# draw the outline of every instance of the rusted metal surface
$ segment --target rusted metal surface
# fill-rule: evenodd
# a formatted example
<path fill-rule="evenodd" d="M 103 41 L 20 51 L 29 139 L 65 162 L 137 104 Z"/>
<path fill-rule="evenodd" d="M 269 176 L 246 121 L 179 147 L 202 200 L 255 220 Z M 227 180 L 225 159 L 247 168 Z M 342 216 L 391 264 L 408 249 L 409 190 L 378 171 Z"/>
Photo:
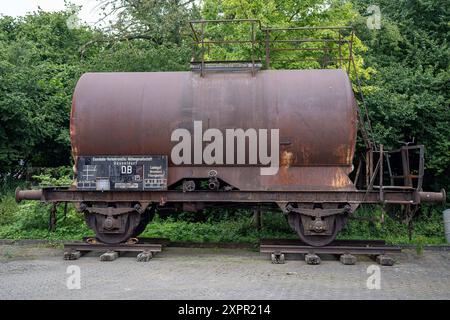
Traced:
<path fill-rule="evenodd" d="M 178 128 L 185 128 L 193 133 L 193 121 L 198 120 L 203 122 L 203 129 L 216 128 L 224 132 L 228 128 L 280 129 L 280 142 L 287 141 L 291 143 L 280 145 L 280 160 L 284 167 L 276 176 L 266 179 L 255 176 L 251 179 L 263 179 L 262 184 L 269 191 L 272 185 L 298 187 L 308 185 L 325 185 L 337 188 L 348 188 L 351 183 L 345 176 L 351 167 L 355 145 L 357 129 L 357 117 L 355 101 L 350 82 L 346 73 L 341 70 L 286 70 L 282 71 L 260 71 L 253 77 L 249 74 L 209 74 L 204 78 L 190 72 L 120 73 L 89 73 L 82 76 L 75 89 L 71 118 L 71 139 L 74 156 L 91 155 L 170 155 L 172 145 L 170 139 L 171 133 Z M 323 166 L 334 167 L 323 174 L 318 168 L 307 183 L 299 180 L 299 175 L 307 175 L 307 171 L 297 172 L 290 169 L 299 166 L 318 167 Z M 188 178 L 195 167 L 175 167 L 169 162 L 169 180 L 173 183 L 172 175 Z M 235 184 L 246 185 L 250 179 L 245 173 L 247 169 L 234 166 Z M 344 175 L 338 178 L 339 170 L 344 170 Z"/>
<path fill-rule="evenodd" d="M 21 190 L 18 186 L 15 191 L 15 200 L 19 202 L 23 200 L 43 200 L 43 191 L 42 189 L 28 190 Z"/>
<path fill-rule="evenodd" d="M 419 192 L 420 203 L 421 202 L 432 202 L 445 204 L 446 198 L 446 191 L 443 189 L 441 189 L 441 192 L 429 192 L 425 191 Z"/>
<path fill-rule="evenodd" d="M 312 166 L 308 167 L 304 166 L 296 166 L 286 165 L 283 161 L 277 175 L 271 176 L 261 176 L 259 167 L 242 167 L 238 166 L 218 167 L 213 166 L 193 167 L 182 167 L 174 166 L 169 169 L 168 184 L 170 185 L 184 178 L 193 177 L 207 177 L 208 170 L 215 169 L 218 173 L 218 178 L 235 187 L 241 190 L 250 191 L 261 190 L 259 191 L 270 190 L 276 191 L 291 190 L 315 190 L 319 189 L 326 190 L 355 190 L 354 186 L 348 177 L 349 167 L 321 166 Z M 285 158 L 282 153 L 281 162 Z"/>
<path fill-rule="evenodd" d="M 50 202 L 123 202 L 138 201 L 142 203 L 158 203 L 163 204 L 173 202 L 207 202 L 270 203 L 283 202 L 306 203 L 348 203 L 352 204 L 369 203 L 381 203 L 380 198 L 380 194 L 377 190 L 369 192 L 356 190 L 350 191 L 341 191 L 337 190 L 333 191 L 316 190 L 304 191 L 226 191 L 195 191 L 191 192 L 171 191 L 106 191 L 102 192 L 96 191 L 81 191 L 58 188 L 50 188 L 48 189 L 43 189 L 38 193 L 33 190 L 31 192 L 37 198 L 32 198 L 29 190 L 18 190 L 16 193 L 16 200 L 20 201 L 23 199 L 32 199 Z M 445 201 L 445 192 L 436 193 L 432 192 L 419 192 L 413 189 L 408 190 L 387 190 L 384 194 L 384 201 L 388 203 L 415 204 L 420 203 L 420 201 L 441 202 Z"/>

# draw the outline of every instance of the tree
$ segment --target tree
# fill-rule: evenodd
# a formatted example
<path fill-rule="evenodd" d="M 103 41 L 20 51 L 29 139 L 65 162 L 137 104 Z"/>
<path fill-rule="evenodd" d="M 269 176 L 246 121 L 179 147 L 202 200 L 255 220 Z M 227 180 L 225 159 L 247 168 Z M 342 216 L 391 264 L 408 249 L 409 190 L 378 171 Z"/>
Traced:
<path fill-rule="evenodd" d="M 136 1 L 121 1 L 123 11 L 120 19 L 113 25 L 110 31 L 81 25 L 74 28 L 73 21 L 79 8 L 71 6 L 60 12 L 50 13 L 39 10 L 22 18 L 0 17 L 0 176 L 14 174 L 27 166 L 50 166 L 69 165 L 71 161 L 71 154 L 69 132 L 69 122 L 72 94 L 78 78 L 86 71 L 165 71 L 186 69 L 191 51 L 181 27 L 194 9 L 192 7 L 188 10 L 184 8 L 180 1 L 140 1 L 138 6 Z M 126 19 L 132 19 L 136 23 L 128 29 L 124 27 Z M 177 21 L 178 27 L 173 27 L 173 21 Z"/>
<path fill-rule="evenodd" d="M 68 127 L 72 92 L 77 79 L 84 70 L 79 58 L 78 47 L 91 36 L 91 31 L 83 27 L 71 30 L 66 23 L 72 12 L 47 13 L 40 11 L 20 18 L 0 17 L 0 175 L 14 172 L 21 167 L 19 161 L 40 166 L 51 166 L 70 163 L 70 147 Z"/>
<path fill-rule="evenodd" d="M 449 86 L 450 72 L 449 63 L 450 59 L 448 22 L 449 18 L 449 7 L 447 1 L 435 0 L 411 0 L 391 1 L 384 0 L 375 2 L 380 6 L 382 17 L 380 30 L 368 30 L 365 26 L 365 18 L 360 18 L 357 27 L 358 34 L 368 48 L 366 60 L 368 65 L 378 70 L 376 75 L 364 82 L 373 89 L 366 97 L 377 140 L 388 147 L 395 148 L 403 142 L 413 141 L 426 146 L 427 187 L 442 188 L 450 188 L 450 127 Z M 353 1 L 363 16 L 369 3 L 365 1 Z"/>

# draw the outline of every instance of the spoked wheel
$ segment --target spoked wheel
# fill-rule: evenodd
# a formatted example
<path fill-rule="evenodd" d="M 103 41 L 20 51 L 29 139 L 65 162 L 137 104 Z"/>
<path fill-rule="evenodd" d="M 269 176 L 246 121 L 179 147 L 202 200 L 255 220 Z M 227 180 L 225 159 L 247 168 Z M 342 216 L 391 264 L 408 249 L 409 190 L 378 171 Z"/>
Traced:
<path fill-rule="evenodd" d="M 308 219 L 302 219 L 302 214 L 295 212 L 290 212 L 288 215 L 288 220 L 289 224 L 297 233 L 300 239 L 305 243 L 312 246 L 324 246 L 329 244 L 336 239 L 338 233 L 343 227 L 347 221 L 347 216 L 342 214 L 336 215 L 332 217 L 327 218 L 327 222 L 328 232 L 318 233 L 314 234 L 314 233 L 305 231 L 304 222 Z"/>
<path fill-rule="evenodd" d="M 140 223 L 142 215 L 137 212 L 131 212 L 114 216 L 110 216 L 94 213 L 85 213 L 86 224 L 96 233 L 96 238 L 103 243 L 112 244 L 116 244 L 125 242 L 136 234 L 136 230 Z"/>

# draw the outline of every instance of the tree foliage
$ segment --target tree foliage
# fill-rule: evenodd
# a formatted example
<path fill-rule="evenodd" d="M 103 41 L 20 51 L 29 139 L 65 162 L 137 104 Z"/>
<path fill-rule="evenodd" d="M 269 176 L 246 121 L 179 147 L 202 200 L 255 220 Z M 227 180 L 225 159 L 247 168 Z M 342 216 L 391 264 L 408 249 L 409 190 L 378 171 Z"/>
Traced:
<path fill-rule="evenodd" d="M 369 49 L 366 55 L 367 64 L 377 70 L 376 75 L 365 82 L 374 90 L 366 97 L 377 141 L 383 143 L 388 147 L 393 148 L 405 142 L 414 142 L 426 145 L 426 162 L 428 186 L 450 187 L 450 117 L 449 94 L 450 70 L 449 66 L 450 58 L 448 21 L 449 21 L 449 8 L 447 0 L 411 0 L 391 1 L 384 0 L 375 2 L 381 7 L 381 30 L 368 30 L 365 25 L 365 18 L 359 18 L 357 25 L 358 34 Z M 354 1 L 360 13 L 364 14 L 368 5 L 367 1 Z"/>
<path fill-rule="evenodd" d="M 358 13 L 352 9 L 351 3 L 337 0 L 311 0 L 307 1 L 263 0 L 240 1 L 234 0 L 205 0 L 202 10 L 202 16 L 206 19 L 225 19 L 229 20 L 246 19 L 259 19 L 262 28 L 286 28 L 310 26 L 350 26 Z M 282 41 L 302 38 L 329 39 L 338 39 L 338 30 L 291 30 L 278 32 L 272 31 L 269 35 L 270 41 L 279 41 L 271 43 L 271 47 L 279 49 L 296 48 L 322 48 L 330 50 L 328 54 L 338 55 L 338 51 L 330 51 L 337 48 L 337 43 L 312 43 L 308 45 L 302 44 L 283 43 Z M 313 54 L 309 51 L 285 51 L 272 52 L 271 57 L 280 62 L 272 63 L 270 68 L 288 69 L 329 67 L 318 61 L 313 62 L 281 62 L 290 60 L 297 60 L 307 58 L 319 58 L 324 55 L 320 51 Z M 241 23 L 239 24 L 207 24 L 205 32 L 206 39 L 221 40 L 251 40 L 251 23 Z M 208 55 L 213 58 L 242 59 L 250 59 L 251 43 L 244 45 L 221 46 L 215 50 L 208 50 Z M 265 54 L 264 41 L 268 35 L 260 30 L 256 24 L 256 39 L 262 44 L 256 52 L 259 58 Z M 355 36 L 353 50 L 358 53 L 367 50 Z M 357 53 L 355 62 L 360 66 L 361 77 L 364 71 L 361 57 Z M 349 46 L 342 45 L 342 57 L 349 57 Z M 351 40 L 350 31 L 341 32 L 342 40 Z M 367 70 L 364 76 L 369 76 L 371 70 Z M 335 67 L 339 64 L 335 62 L 330 64 Z"/>
<path fill-rule="evenodd" d="M 2 17 L 0 21 L 0 172 L 4 174 L 12 171 L 18 167 L 20 160 L 35 165 L 55 165 L 67 163 L 70 156 L 70 143 L 68 131 L 71 97 L 76 80 L 84 71 L 83 64 L 79 57 L 78 48 L 91 37 L 92 31 L 85 28 L 69 31 L 66 22 L 71 13 L 63 12 L 55 14 L 41 11 L 18 18 Z"/>

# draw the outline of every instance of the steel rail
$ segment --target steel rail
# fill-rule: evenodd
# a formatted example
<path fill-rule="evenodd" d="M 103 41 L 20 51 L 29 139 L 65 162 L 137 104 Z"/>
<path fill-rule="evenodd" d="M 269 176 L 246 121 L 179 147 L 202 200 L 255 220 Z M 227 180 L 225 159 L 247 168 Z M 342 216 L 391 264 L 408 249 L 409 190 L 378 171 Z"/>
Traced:
<path fill-rule="evenodd" d="M 109 251 L 136 252 L 150 251 L 153 252 L 162 252 L 162 244 L 147 244 L 149 243 L 141 244 L 108 244 L 98 243 L 94 244 L 86 243 L 66 243 L 63 248 L 67 250 L 78 251 Z"/>
<path fill-rule="evenodd" d="M 291 253 L 302 254 L 306 253 L 327 254 L 360 254 L 379 255 L 389 253 L 400 253 L 402 248 L 395 246 L 327 246 L 321 247 L 289 245 L 260 245 L 260 253 Z"/>
<path fill-rule="evenodd" d="M 370 240 L 356 239 L 336 239 L 327 246 L 368 246 L 377 247 L 386 245 L 385 240 L 377 239 Z M 305 243 L 298 239 L 274 238 L 272 239 L 268 238 L 266 239 L 261 239 L 259 245 L 286 245 L 305 246 L 309 245 Z"/>

